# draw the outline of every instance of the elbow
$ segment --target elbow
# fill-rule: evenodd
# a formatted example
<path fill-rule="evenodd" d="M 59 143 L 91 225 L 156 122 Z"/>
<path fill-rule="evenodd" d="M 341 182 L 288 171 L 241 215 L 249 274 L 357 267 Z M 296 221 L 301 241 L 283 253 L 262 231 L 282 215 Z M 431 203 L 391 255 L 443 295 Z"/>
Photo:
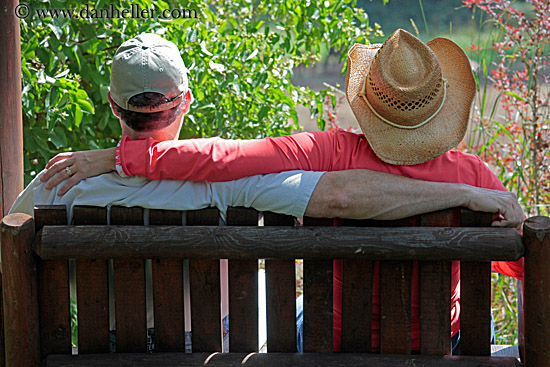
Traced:
<path fill-rule="evenodd" d="M 346 218 L 351 218 L 350 208 L 352 207 L 351 198 L 347 192 L 342 191 L 334 194 L 330 201 L 329 208 L 331 212 L 331 217 Z"/>
<path fill-rule="evenodd" d="M 350 218 L 350 209 L 353 205 L 352 201 L 353 199 L 351 194 L 347 187 L 347 181 L 343 175 L 335 175 L 332 179 L 331 185 L 332 189 L 325 198 L 326 202 L 327 217 Z"/>

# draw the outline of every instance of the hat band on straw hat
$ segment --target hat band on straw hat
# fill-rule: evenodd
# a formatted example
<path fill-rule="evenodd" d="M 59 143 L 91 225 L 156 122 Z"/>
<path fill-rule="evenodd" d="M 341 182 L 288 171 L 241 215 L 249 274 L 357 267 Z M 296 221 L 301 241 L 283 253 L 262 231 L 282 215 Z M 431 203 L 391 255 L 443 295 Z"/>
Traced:
<path fill-rule="evenodd" d="M 424 125 L 430 121 L 440 112 L 444 105 L 446 99 L 447 85 L 448 83 L 446 78 L 442 78 L 443 82 L 443 97 L 439 107 L 432 115 L 423 121 L 416 125 L 411 126 L 399 124 L 391 121 L 387 119 L 381 115 L 373 108 L 368 99 L 366 95 L 366 90 L 367 86 L 366 84 L 367 78 L 365 77 L 362 90 L 359 95 L 363 98 L 370 110 L 380 119 L 384 122 L 390 125 L 398 128 L 407 129 L 415 129 L 420 127 Z"/>

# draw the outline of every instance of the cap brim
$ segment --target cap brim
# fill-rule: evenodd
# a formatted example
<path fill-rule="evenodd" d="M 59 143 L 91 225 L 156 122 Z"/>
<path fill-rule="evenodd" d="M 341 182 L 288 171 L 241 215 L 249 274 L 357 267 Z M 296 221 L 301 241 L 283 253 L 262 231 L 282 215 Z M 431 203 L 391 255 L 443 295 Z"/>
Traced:
<path fill-rule="evenodd" d="M 380 159 L 388 163 L 398 165 L 413 165 L 422 163 L 437 157 L 458 145 L 463 138 L 467 129 L 470 110 L 476 91 L 476 86 L 468 58 L 460 47 L 450 40 L 443 38 L 437 38 L 427 43 L 437 56 L 440 65 L 443 78 L 447 79 L 447 95 L 441 111 L 428 123 L 416 129 L 403 129 L 391 126 L 374 115 L 365 102 L 359 95 L 361 91 L 370 66 L 381 44 L 371 45 L 353 45 L 348 54 L 348 72 L 346 78 L 346 93 L 350 106 L 356 117 L 361 128 L 373 150 Z"/>

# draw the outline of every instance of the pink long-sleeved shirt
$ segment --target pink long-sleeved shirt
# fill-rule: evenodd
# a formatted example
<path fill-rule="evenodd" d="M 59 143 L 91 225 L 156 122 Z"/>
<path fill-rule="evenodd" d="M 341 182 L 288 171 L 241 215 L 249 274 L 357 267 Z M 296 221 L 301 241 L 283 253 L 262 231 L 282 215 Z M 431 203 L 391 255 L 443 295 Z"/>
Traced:
<path fill-rule="evenodd" d="M 144 176 L 150 179 L 164 179 L 226 181 L 257 174 L 265 174 L 291 170 L 334 171 L 350 169 L 370 169 L 422 180 L 462 183 L 478 187 L 505 191 L 504 186 L 477 156 L 453 150 L 425 163 L 412 166 L 400 166 L 387 164 L 377 157 L 363 135 L 340 130 L 331 132 L 311 132 L 282 137 L 253 140 L 226 140 L 218 138 L 171 141 L 155 141 L 151 138 L 134 141 L 127 137 L 123 138 L 117 150 L 117 163 L 126 175 Z M 341 322 L 341 297 L 342 275 L 341 262 L 335 260 L 334 275 L 334 350 L 340 350 Z M 459 319 L 460 309 L 459 264 L 453 261 L 452 272 L 452 303 L 451 330 L 453 336 L 460 328 Z M 373 326 L 372 345 L 373 349 L 379 348 L 380 313 L 379 272 L 375 269 L 373 288 Z M 419 350 L 419 305 L 418 282 L 413 280 L 411 329 L 412 350 Z M 493 270 L 522 279 L 523 273 L 523 261 L 517 262 L 493 262 Z M 413 279 L 418 279 L 418 269 L 415 265 L 413 269 Z"/>

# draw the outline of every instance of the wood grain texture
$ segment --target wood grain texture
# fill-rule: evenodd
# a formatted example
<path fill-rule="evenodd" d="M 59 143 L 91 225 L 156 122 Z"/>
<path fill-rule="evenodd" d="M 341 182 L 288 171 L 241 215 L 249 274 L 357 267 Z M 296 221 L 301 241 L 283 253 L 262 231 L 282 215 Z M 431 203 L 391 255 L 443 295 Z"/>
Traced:
<path fill-rule="evenodd" d="M 184 312 L 183 289 L 183 263 L 181 259 L 155 259 L 152 263 L 153 297 L 154 323 L 155 352 L 183 352 L 185 348 Z M 150 225 L 182 225 L 182 211 L 156 210 L 151 209 L 150 212 Z"/>
<path fill-rule="evenodd" d="M 108 271 L 107 260 L 103 259 L 95 260 L 76 260 L 77 285 L 78 333 L 78 341 L 79 353 L 108 353 L 110 348 L 109 333 L 109 306 L 108 283 Z"/>
<path fill-rule="evenodd" d="M 108 283 L 108 269 L 107 260 L 103 259 L 76 260 L 77 303 L 78 317 L 78 343 L 79 353 L 108 353 L 110 349 L 109 332 L 109 306 Z M 75 225 L 103 225 L 107 223 L 107 209 L 102 207 L 74 206 L 73 211 L 73 220 Z"/>
<path fill-rule="evenodd" d="M 0 272 L 0 367 L 4 367 L 5 365 L 5 347 L 4 326 L 4 321 L 3 300 L 3 296 L 1 288 L 2 280 L 2 275 Z"/>
<path fill-rule="evenodd" d="M 19 3 L 15 0 L 4 0 L 2 4 L 2 17 L 0 17 L 0 82 L 2 87 L 0 91 L 1 100 L 0 107 L 0 218 L 7 214 L 13 203 L 24 187 L 23 140 L 22 106 L 21 89 L 21 58 L 20 21 L 14 10 Z"/>
<path fill-rule="evenodd" d="M 460 211 L 460 227 L 490 227 L 492 222 L 492 213 L 478 212 L 471 211 L 467 209 L 462 208 Z"/>
<path fill-rule="evenodd" d="M 296 352 L 297 348 L 296 340 L 297 336 L 296 329 L 296 289 L 295 260 L 291 259 L 289 260 L 266 260 L 265 264 L 266 272 L 266 302 L 267 324 L 267 338 L 268 352 Z"/>
<path fill-rule="evenodd" d="M 149 214 L 149 225 L 160 225 L 164 226 L 171 225 L 180 226 L 183 222 L 183 211 L 170 210 L 154 209 L 150 209 Z"/>
<path fill-rule="evenodd" d="M 186 226 L 218 226 L 219 222 L 219 210 L 216 208 L 204 208 L 206 209 L 186 211 Z"/>
<path fill-rule="evenodd" d="M 73 206 L 73 221 L 74 225 L 107 225 L 107 208 L 102 207 L 84 206 Z"/>
<path fill-rule="evenodd" d="M 297 350 L 296 337 L 296 290 L 295 259 L 285 259 L 283 260 L 265 260 L 266 282 L 266 306 L 267 328 L 267 344 L 268 352 L 285 352 L 292 353 Z M 264 212 L 264 226 L 268 227 L 273 226 L 278 226 L 295 227 L 295 217 L 268 212 Z"/>
<path fill-rule="evenodd" d="M 373 274 L 373 262 L 366 260 L 343 260 L 342 317 L 342 352 L 366 353 L 370 353 L 372 349 L 372 296 Z"/>
<path fill-rule="evenodd" d="M 229 347 L 230 352 L 254 352 L 258 350 L 258 260 L 229 260 Z M 258 226 L 258 211 L 248 208 L 229 208 L 227 215 L 227 226 Z"/>
<path fill-rule="evenodd" d="M 69 356 L 52 356 L 47 359 L 48 366 L 73 367 L 77 362 L 79 366 L 102 367 L 158 366 L 183 367 L 221 366 L 248 367 L 256 366 L 275 367 L 289 366 L 298 367 L 343 367 L 358 366 L 381 367 L 409 366 L 436 367 L 517 367 L 521 365 L 515 358 L 509 357 L 492 358 L 484 357 L 479 358 L 456 356 L 415 356 L 385 355 L 350 353 L 257 353 L 253 354 L 241 353 L 219 353 L 213 355 L 209 353 L 188 353 L 120 354 L 112 354 L 91 356 L 83 355 L 73 357 Z"/>
<path fill-rule="evenodd" d="M 40 339 L 41 355 L 44 356 L 51 354 L 71 354 L 71 332 L 70 309 L 69 271 L 68 260 L 43 260 L 38 262 L 38 295 L 40 314 Z M 34 211 L 36 228 L 41 228 L 45 225 L 67 225 L 67 213 L 65 207 L 53 207 L 55 206 L 44 207 L 37 206 Z"/>
<path fill-rule="evenodd" d="M 304 227 L 298 228 L 276 227 L 217 227 L 209 226 L 187 227 L 174 226 L 158 227 L 99 226 L 95 229 L 76 226 L 45 226 L 34 249 L 44 259 L 69 258 L 224 258 L 232 259 L 283 258 L 291 257 L 313 259 L 329 258 L 383 260 L 442 260 L 485 261 L 494 260 L 515 261 L 523 255 L 522 237 L 512 228 L 441 228 L 419 227 L 392 228 L 346 227 Z"/>
<path fill-rule="evenodd" d="M 303 332 L 303 349 L 304 353 L 317 352 L 331 352 L 333 349 L 333 260 L 304 260 L 303 265 L 303 282 L 304 286 L 303 301 L 303 313 L 304 317 Z"/>
<path fill-rule="evenodd" d="M 550 269 L 550 218 L 537 216 L 526 220 L 524 224 L 524 235 L 526 250 L 524 269 L 524 326 L 525 332 L 524 349 L 525 365 L 541 366 L 548 362 L 550 355 L 550 301 L 548 297 L 550 293 L 550 280 L 548 276 L 548 269 Z"/>
<path fill-rule="evenodd" d="M 221 304 L 220 265 L 219 256 L 212 260 L 189 260 L 189 273 L 191 305 L 192 333 L 192 352 L 221 352 L 222 348 Z M 211 208 L 195 211 L 188 211 L 186 222 L 187 226 L 195 226 L 191 230 L 200 230 L 200 226 L 211 225 L 219 225 L 219 210 Z"/>
<path fill-rule="evenodd" d="M 192 348 L 193 352 L 221 352 L 222 348 L 221 341 L 221 331 L 220 286 L 220 264 L 219 260 L 189 260 L 189 267 L 191 304 L 192 334 Z"/>
<path fill-rule="evenodd" d="M 6 216 L 0 222 L 0 237 L 2 266 L 3 300 L 6 366 L 37 366 L 40 360 L 38 300 L 37 287 L 37 279 L 35 257 L 31 250 L 31 246 L 34 236 L 34 221 L 30 215 L 17 213 Z"/>
<path fill-rule="evenodd" d="M 183 352 L 185 347 L 184 311 L 183 292 L 183 260 L 154 259 L 152 267 L 153 287 L 155 352 Z"/>
<path fill-rule="evenodd" d="M 146 305 L 145 294 L 145 268 L 143 259 L 134 260 L 132 259 L 113 259 L 114 275 L 115 303 L 116 327 L 116 348 L 117 352 L 147 352 L 147 345 Z M 135 207 L 130 208 L 116 207 L 111 207 L 111 225 L 143 225 L 143 209 Z"/>
<path fill-rule="evenodd" d="M 381 282 L 380 291 L 381 313 L 380 348 L 383 354 L 411 354 L 411 288 L 412 266 L 412 262 L 385 261 L 380 263 L 380 276 Z"/>
<path fill-rule="evenodd" d="M 451 281 L 451 262 L 419 262 L 419 269 L 420 297 L 420 328 L 421 354 L 426 355 L 441 355 L 450 354 L 451 350 Z"/>
<path fill-rule="evenodd" d="M 451 354 L 451 322 L 450 318 L 451 314 L 451 262 L 447 261 L 434 262 L 428 261 L 419 261 L 419 268 L 420 334 L 420 352 L 424 355 L 442 355 Z M 432 227 L 449 227 L 460 224 L 460 212 L 456 210 L 446 210 L 443 211 L 425 214 L 420 217 L 420 225 Z"/>
<path fill-rule="evenodd" d="M 461 330 L 460 351 L 462 355 L 489 356 L 491 351 L 490 347 L 491 295 L 491 262 L 461 262 L 461 313 L 460 320 Z"/>
<path fill-rule="evenodd" d="M 232 352 L 253 352 L 258 350 L 258 260 L 229 260 L 229 350 Z"/>

